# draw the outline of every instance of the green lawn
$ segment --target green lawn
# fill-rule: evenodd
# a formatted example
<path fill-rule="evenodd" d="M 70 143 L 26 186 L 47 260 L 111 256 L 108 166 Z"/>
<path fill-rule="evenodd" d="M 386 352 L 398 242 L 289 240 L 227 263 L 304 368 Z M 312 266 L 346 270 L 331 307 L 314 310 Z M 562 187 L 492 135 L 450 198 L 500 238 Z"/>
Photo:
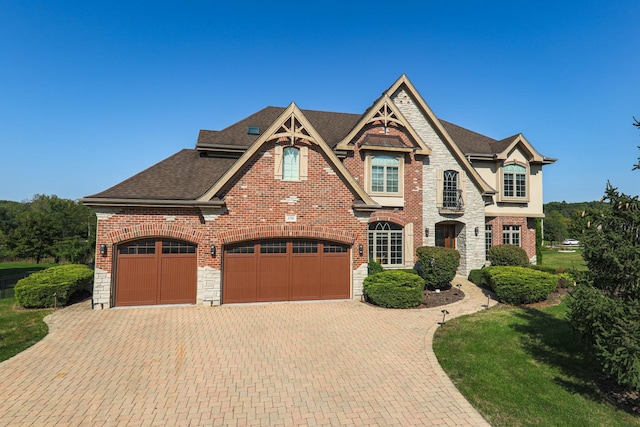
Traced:
<path fill-rule="evenodd" d="M 599 392 L 592 382 L 599 372 L 596 364 L 587 355 L 586 348 L 565 320 L 567 308 L 564 304 L 539 310 L 531 308 L 499 307 L 449 321 L 435 332 L 434 350 L 443 368 L 462 393 L 471 403 L 494 426 L 639 426 L 640 419 L 611 405 Z"/>
<path fill-rule="evenodd" d="M 42 318 L 54 311 L 51 309 L 24 309 L 17 305 L 14 298 L 8 298 L 0 299 L 0 362 L 10 358 L 38 342 L 47 335 L 48 329 Z"/>
<path fill-rule="evenodd" d="M 46 336 L 48 328 L 42 319 L 54 310 L 48 309 L 23 309 L 15 303 L 12 289 L 7 289 L 6 294 L 7 298 L 0 299 L 0 362 L 13 356 L 31 346 Z M 48 268 L 56 264 L 37 264 L 12 262 L 13 263 L 0 263 L 0 278 Z"/>
<path fill-rule="evenodd" d="M 568 270 L 576 269 L 579 270 L 587 270 L 586 264 L 582 256 L 582 249 L 575 249 L 575 252 L 544 251 L 542 253 L 542 265 L 558 268 L 559 267 L 564 267 Z"/>

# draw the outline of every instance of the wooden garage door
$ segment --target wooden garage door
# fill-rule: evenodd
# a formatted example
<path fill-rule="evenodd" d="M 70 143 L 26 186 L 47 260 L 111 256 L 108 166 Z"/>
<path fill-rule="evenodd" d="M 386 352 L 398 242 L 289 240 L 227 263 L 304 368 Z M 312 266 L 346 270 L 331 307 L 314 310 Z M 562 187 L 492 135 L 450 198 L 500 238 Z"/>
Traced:
<path fill-rule="evenodd" d="M 269 241 L 248 242 L 227 247 L 224 252 L 223 277 L 223 303 L 265 302 L 276 301 L 343 299 L 350 297 L 350 262 L 348 246 L 329 242 L 306 240 L 267 240 Z"/>
<path fill-rule="evenodd" d="M 190 243 L 164 239 L 146 239 L 122 244 L 117 247 L 115 295 L 115 306 L 195 303 L 197 274 L 196 246 Z"/>

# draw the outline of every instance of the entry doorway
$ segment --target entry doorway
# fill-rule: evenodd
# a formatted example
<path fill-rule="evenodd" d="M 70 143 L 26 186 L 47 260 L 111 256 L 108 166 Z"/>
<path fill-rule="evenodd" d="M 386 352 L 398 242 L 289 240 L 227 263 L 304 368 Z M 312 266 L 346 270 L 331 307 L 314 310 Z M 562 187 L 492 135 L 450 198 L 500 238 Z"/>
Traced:
<path fill-rule="evenodd" d="M 456 249 L 456 224 L 436 224 L 435 233 L 435 246 Z"/>

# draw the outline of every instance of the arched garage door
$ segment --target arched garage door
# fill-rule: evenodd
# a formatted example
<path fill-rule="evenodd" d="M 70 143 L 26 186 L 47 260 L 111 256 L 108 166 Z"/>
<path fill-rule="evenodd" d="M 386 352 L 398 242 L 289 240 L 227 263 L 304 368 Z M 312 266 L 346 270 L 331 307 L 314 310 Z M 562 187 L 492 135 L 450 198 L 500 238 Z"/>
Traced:
<path fill-rule="evenodd" d="M 124 306 L 166 304 L 196 303 L 197 262 L 196 255 L 196 246 L 190 243 L 166 239 L 145 239 L 122 244 L 117 247 L 115 295 L 115 306 Z"/>
<path fill-rule="evenodd" d="M 350 264 L 349 249 L 346 245 L 323 241 L 303 240 L 266 240 L 247 242 L 226 247 L 224 252 L 223 269 L 223 303 L 235 303 L 338 299 L 350 298 Z"/>

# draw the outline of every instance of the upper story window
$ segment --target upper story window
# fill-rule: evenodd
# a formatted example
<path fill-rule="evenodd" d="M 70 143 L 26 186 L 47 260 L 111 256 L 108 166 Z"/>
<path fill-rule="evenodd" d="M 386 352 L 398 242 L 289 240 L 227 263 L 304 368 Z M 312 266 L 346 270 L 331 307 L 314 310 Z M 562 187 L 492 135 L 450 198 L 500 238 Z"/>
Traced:
<path fill-rule="evenodd" d="M 517 164 L 510 164 L 503 167 L 503 196 L 506 198 L 526 198 L 527 196 L 526 180 L 527 170 L 524 166 Z"/>
<path fill-rule="evenodd" d="M 274 175 L 275 179 L 290 181 L 304 181 L 308 179 L 308 165 L 309 147 L 305 146 L 288 146 L 276 145 L 274 149 Z"/>
<path fill-rule="evenodd" d="M 398 158 L 384 155 L 380 156 L 371 157 L 371 193 L 399 193 L 400 191 L 399 173 L 400 169 L 400 161 Z"/>
<path fill-rule="evenodd" d="M 283 150 L 283 177 L 282 175 L 283 180 L 299 180 L 300 172 L 299 163 L 299 149 L 295 147 L 285 147 Z"/>
<path fill-rule="evenodd" d="M 462 199 L 459 188 L 458 172 L 453 170 L 446 170 L 443 174 L 443 202 L 442 207 L 446 209 L 460 209 L 462 206 Z"/>

